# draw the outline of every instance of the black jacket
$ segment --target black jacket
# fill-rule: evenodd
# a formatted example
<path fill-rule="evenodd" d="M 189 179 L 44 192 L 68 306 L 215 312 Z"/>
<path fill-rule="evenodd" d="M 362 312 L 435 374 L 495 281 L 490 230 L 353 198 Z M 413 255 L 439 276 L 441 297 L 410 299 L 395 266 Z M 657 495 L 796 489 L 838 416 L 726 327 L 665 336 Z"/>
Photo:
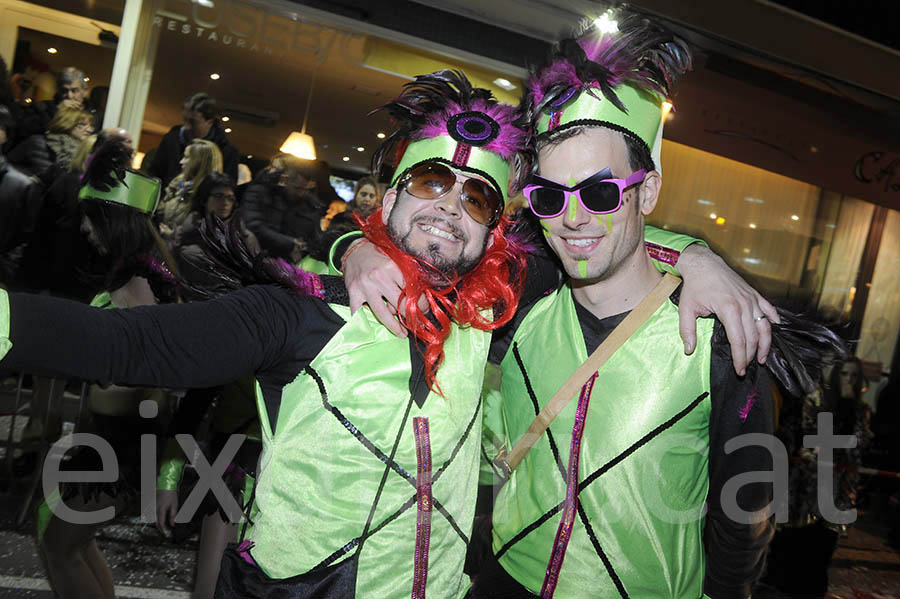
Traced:
<path fill-rule="evenodd" d="M 181 172 L 180 162 L 185 148 L 191 140 L 185 139 L 181 133 L 182 126 L 176 125 L 164 136 L 154 156 L 148 172 L 162 181 L 162 189 L 166 187 L 171 180 Z M 218 146 L 222 154 L 223 164 L 223 172 L 236 181 L 240 154 L 237 148 L 231 144 L 227 138 L 220 122 L 216 120 L 205 139 L 214 143 Z"/>
<path fill-rule="evenodd" d="M 37 215 L 41 208 L 42 194 L 42 187 L 39 182 L 10 165 L 6 158 L 0 155 L 0 273 L 6 284 L 11 284 L 12 272 L 6 272 L 14 270 L 13 261 L 6 260 L 3 256 L 12 250 L 28 241 L 36 226 Z M 2 267 L 6 263 L 10 268 Z"/>
<path fill-rule="evenodd" d="M 312 244 L 320 233 L 320 221 L 324 211 L 317 196 L 312 191 L 300 198 L 290 198 L 285 195 L 283 187 L 274 182 L 268 180 L 264 177 L 248 185 L 244 193 L 241 206 L 243 219 L 247 226 L 257 237 L 261 248 L 273 256 L 288 259 L 294 245 L 294 238 L 303 241 L 308 245 Z"/>
<path fill-rule="evenodd" d="M 46 134 L 36 134 L 28 137 L 12 149 L 7 156 L 10 163 L 23 173 L 37 177 L 47 186 L 59 175 L 55 167 L 56 155 L 48 145 Z"/>

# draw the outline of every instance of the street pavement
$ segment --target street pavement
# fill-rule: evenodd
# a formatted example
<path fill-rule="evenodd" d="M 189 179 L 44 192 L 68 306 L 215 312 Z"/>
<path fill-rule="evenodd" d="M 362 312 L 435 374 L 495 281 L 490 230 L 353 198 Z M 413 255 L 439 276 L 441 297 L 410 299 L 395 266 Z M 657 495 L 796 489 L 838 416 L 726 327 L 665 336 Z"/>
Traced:
<path fill-rule="evenodd" d="M 161 535 L 152 524 L 143 523 L 137 518 L 123 518 L 101 528 L 97 538 L 99 547 L 112 569 L 117 597 L 156 599 L 190 599 L 197 545 L 196 533 L 177 546 Z M 840 540 L 829 573 L 829 599 L 900 599 L 900 552 L 887 544 L 889 512 L 898 508 L 882 498 L 880 502 L 874 499 L 866 502 L 866 509 L 859 509 L 859 519 Z M 53 597 L 37 552 L 33 536 L 34 524 L 31 516 L 19 529 L 14 524 L 22 503 L 27 480 L 10 481 L 4 478 L 5 469 L 0 467 L 0 599 L 45 599 Z M 777 593 L 773 588 L 759 587 L 753 594 L 754 599 L 785 599 L 790 596 Z M 8 417 L 0 414 L 0 430 L 4 438 L 9 428 Z M 5 451 L 0 448 L 0 466 Z"/>

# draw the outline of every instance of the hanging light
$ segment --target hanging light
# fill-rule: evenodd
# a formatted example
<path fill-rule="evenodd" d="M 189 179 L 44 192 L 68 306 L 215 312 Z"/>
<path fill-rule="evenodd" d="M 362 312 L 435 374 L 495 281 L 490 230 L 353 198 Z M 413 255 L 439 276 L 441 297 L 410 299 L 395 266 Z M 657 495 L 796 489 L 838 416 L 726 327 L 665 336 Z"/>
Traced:
<path fill-rule="evenodd" d="M 299 158 L 313 160 L 317 159 L 313 137 L 302 132 L 292 131 L 282 145 L 279 150 L 284 153 L 291 154 Z"/>
<path fill-rule="evenodd" d="M 281 152 L 293 155 L 301 159 L 316 160 L 317 156 L 313 137 L 306 133 L 306 128 L 318 67 L 324 59 L 321 60 L 317 59 L 312 76 L 301 131 L 292 131 L 283 143 L 280 149 Z"/>

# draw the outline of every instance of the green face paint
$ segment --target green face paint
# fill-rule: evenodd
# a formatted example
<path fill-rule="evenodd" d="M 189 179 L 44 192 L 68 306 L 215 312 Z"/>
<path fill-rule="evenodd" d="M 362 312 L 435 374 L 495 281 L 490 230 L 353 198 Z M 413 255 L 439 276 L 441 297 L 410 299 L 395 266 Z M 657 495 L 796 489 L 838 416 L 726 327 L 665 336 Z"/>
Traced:
<path fill-rule="evenodd" d="M 587 278 L 587 260 L 578 260 L 577 265 L 578 273 L 581 278 Z"/>
<path fill-rule="evenodd" d="M 606 229 L 607 233 L 608 234 L 612 232 L 611 228 L 612 224 L 612 220 L 609 214 L 596 214 L 595 217 L 599 223 L 603 225 L 604 229 Z"/>
<path fill-rule="evenodd" d="M 569 219 L 574 221 L 577 217 L 577 207 L 578 201 L 574 194 L 566 192 L 568 197 L 568 215 Z M 570 176 L 566 183 L 570 187 L 574 187 L 577 182 L 574 177 L 575 176 Z"/>
<path fill-rule="evenodd" d="M 574 193 L 568 193 L 568 205 L 569 219 L 573 221 L 577 218 L 578 201 Z"/>

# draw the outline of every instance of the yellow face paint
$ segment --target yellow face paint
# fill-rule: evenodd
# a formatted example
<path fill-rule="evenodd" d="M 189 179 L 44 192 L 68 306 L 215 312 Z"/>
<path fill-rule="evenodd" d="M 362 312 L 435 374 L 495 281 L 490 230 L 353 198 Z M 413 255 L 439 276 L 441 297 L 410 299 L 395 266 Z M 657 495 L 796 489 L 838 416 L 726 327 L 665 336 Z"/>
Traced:
<path fill-rule="evenodd" d="M 587 277 L 587 260 L 578 260 L 577 265 L 578 273 L 580 277 L 585 278 Z"/>

